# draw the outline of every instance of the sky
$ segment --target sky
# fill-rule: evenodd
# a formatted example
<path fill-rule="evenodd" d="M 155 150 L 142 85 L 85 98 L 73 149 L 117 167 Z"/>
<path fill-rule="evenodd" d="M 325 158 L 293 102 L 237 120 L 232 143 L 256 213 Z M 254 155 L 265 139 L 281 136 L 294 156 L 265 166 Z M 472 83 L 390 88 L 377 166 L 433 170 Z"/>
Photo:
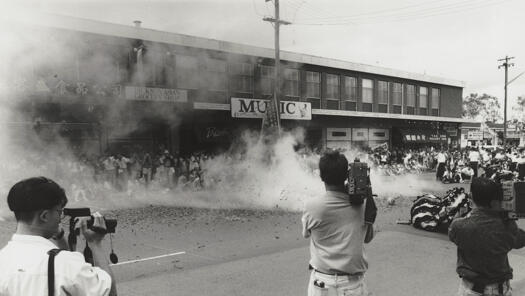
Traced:
<path fill-rule="evenodd" d="M 510 61 L 516 65 L 509 68 L 509 81 L 525 71 L 525 1 L 521 0 L 341 0 L 280 0 L 281 18 L 293 24 L 282 26 L 280 42 L 282 50 L 331 58 L 448 78 L 465 82 L 464 97 L 471 93 L 485 93 L 498 97 L 503 105 L 504 89 L 504 69 L 498 69 L 499 59 L 509 56 L 516 57 Z M 274 48 L 274 32 L 270 23 L 264 22 L 262 17 L 274 17 L 274 2 L 261 0 L 159 0 L 155 1 L 135 0 L 74 0 L 60 1 L 52 0 L 36 1 L 18 0 L 4 7 L 6 14 L 27 14 L 32 11 L 72 16 L 131 26 L 134 20 L 141 20 L 144 28 L 178 33 L 222 40 L 269 48 Z M 508 95 L 509 113 L 518 96 L 525 95 L 525 74 L 509 84 Z"/>

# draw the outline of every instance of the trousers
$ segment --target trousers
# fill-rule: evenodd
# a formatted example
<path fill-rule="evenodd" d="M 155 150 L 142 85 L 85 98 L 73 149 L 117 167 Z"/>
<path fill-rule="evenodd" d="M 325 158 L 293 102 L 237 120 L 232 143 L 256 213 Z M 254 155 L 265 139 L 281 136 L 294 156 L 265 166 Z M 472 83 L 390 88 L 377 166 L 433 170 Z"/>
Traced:
<path fill-rule="evenodd" d="M 317 272 L 312 270 L 308 287 L 308 296 L 371 296 L 365 283 L 363 275 L 349 276 L 345 276 L 329 275 Z"/>
<path fill-rule="evenodd" d="M 484 290 L 483 294 L 478 293 L 478 292 L 472 291 L 473 285 L 474 284 L 464 279 L 461 279 L 457 296 L 512 296 L 512 289 L 510 285 L 509 280 L 503 284 L 503 294 L 499 294 L 499 289 L 497 284 L 487 285 Z"/>

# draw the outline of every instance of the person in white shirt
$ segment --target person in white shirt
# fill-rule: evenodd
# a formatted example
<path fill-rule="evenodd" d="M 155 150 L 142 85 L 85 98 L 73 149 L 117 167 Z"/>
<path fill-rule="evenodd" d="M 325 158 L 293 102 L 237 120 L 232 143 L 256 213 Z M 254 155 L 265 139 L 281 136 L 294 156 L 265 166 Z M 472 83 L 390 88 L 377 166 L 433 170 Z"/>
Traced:
<path fill-rule="evenodd" d="M 478 167 L 480 159 L 480 155 L 477 149 L 478 148 L 471 148 L 471 150 L 469 154 L 470 167 L 473 169 L 474 173 L 474 177 L 477 177 L 478 175 Z"/>
<path fill-rule="evenodd" d="M 64 233 L 59 224 L 63 216 L 63 209 L 67 201 L 66 193 L 56 182 L 44 177 L 34 177 L 17 182 L 10 190 L 7 197 L 7 202 L 10 210 L 14 212 L 17 223 L 16 232 L 6 246 L 0 250 L 0 295 L 18 296 L 57 295 L 107 295 L 112 296 L 117 295 L 116 286 L 109 263 L 102 246 L 103 235 L 88 229 L 87 224 L 88 218 L 78 218 L 76 226 L 89 244 L 93 257 L 93 265 L 85 262 L 84 257 L 80 252 L 66 251 L 68 245 L 64 238 Z M 105 228 L 104 219 L 99 213 L 95 218 L 94 225 Z M 55 267 L 53 273 L 47 273 L 51 266 Z M 55 252 L 54 262 L 50 259 Z M 47 279 L 54 280 L 50 284 Z"/>
<path fill-rule="evenodd" d="M 447 156 L 446 155 L 443 151 L 440 150 L 436 157 L 437 161 L 436 179 L 441 180 L 442 180 L 444 172 L 445 172 L 445 168 Z"/>

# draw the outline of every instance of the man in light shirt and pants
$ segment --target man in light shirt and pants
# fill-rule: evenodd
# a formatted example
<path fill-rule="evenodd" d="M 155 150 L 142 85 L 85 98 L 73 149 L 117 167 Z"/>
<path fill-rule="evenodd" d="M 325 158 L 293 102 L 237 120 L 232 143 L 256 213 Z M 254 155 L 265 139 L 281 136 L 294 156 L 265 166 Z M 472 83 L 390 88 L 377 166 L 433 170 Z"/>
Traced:
<path fill-rule="evenodd" d="M 371 197 L 364 202 L 358 205 L 350 203 L 350 199 L 344 184 L 348 176 L 348 162 L 345 156 L 336 151 L 328 151 L 322 156 L 319 162 L 320 176 L 325 184 L 326 190 L 324 196 L 311 199 L 306 203 L 302 219 L 302 233 L 305 238 L 310 238 L 310 266 L 312 270 L 308 288 L 308 296 L 314 296 L 351 295 L 355 296 L 370 295 L 364 280 L 364 275 L 368 268 L 368 264 L 364 251 L 364 243 L 373 240 L 373 224 L 376 212 L 367 210 L 372 208 L 376 210 L 374 202 Z"/>
<path fill-rule="evenodd" d="M 474 171 L 474 177 L 478 177 L 478 167 L 480 159 L 480 154 L 477 149 L 478 148 L 471 148 L 471 150 L 469 154 L 469 158 L 470 166 Z"/>

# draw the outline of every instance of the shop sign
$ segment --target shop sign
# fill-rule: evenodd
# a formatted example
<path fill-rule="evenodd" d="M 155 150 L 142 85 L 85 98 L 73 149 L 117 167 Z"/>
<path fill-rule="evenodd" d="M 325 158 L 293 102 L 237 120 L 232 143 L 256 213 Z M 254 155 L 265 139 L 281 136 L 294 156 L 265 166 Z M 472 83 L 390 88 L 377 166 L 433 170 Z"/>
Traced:
<path fill-rule="evenodd" d="M 129 86 L 125 86 L 124 93 L 127 100 L 155 101 L 180 102 L 187 102 L 187 91 L 185 90 L 174 89 L 158 88 L 145 87 Z"/>
<path fill-rule="evenodd" d="M 369 129 L 369 140 L 389 140 L 389 130 L 387 129 L 371 129 L 373 128 Z"/>
<path fill-rule="evenodd" d="M 263 118 L 270 100 L 240 98 L 235 98 L 231 97 L 231 115 L 235 118 Z M 280 118 L 283 119 L 306 120 L 311 120 L 311 103 L 307 102 L 287 101 L 280 101 Z"/>
<path fill-rule="evenodd" d="M 467 133 L 467 139 L 470 140 L 479 140 L 479 141 L 483 140 L 483 132 L 478 130 L 469 130 Z"/>
<path fill-rule="evenodd" d="M 352 140 L 355 141 L 367 141 L 368 139 L 368 129 L 366 128 L 353 128 L 352 131 Z"/>

